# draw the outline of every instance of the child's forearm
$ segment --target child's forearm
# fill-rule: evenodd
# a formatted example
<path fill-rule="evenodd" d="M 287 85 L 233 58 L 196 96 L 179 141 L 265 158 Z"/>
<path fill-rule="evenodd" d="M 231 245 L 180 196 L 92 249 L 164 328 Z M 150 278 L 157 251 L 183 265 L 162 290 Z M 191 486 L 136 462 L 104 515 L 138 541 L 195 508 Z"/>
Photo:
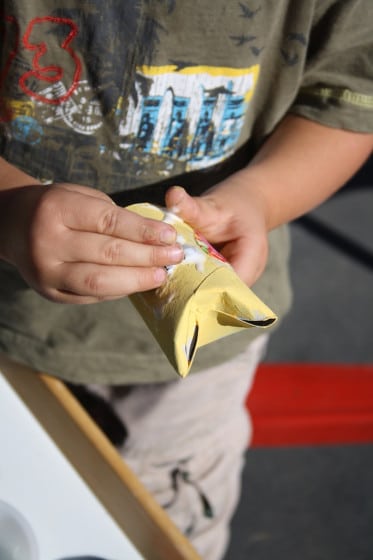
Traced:
<path fill-rule="evenodd" d="M 8 202 L 12 199 L 16 189 L 20 187 L 36 185 L 41 184 L 36 179 L 25 173 L 16 167 L 10 164 L 4 159 L 0 157 L 0 224 L 5 224 L 8 213 Z M 3 232 L 0 225 L 0 230 L 1 240 L 3 237 Z M 0 258 L 3 257 L 1 250 L 1 242 L 0 245 Z"/>
<path fill-rule="evenodd" d="M 237 174 L 236 180 L 242 181 L 242 188 L 259 190 L 263 198 L 266 214 L 268 230 L 290 221 L 307 212 L 324 201 L 343 185 L 362 165 L 373 149 L 373 135 L 356 133 L 327 127 L 300 117 L 289 115 L 278 127 L 261 149 L 248 167 Z"/>
<path fill-rule="evenodd" d="M 2 191 L 6 191 L 13 188 L 23 186 L 37 184 L 41 184 L 36 179 L 25 173 L 16 167 L 8 163 L 7 161 L 0 157 L 0 196 Z"/>
<path fill-rule="evenodd" d="M 41 184 L 36 179 L 28 175 L 14 166 L 8 163 L 7 161 L 0 157 L 0 259 L 6 259 L 7 252 L 5 248 L 7 235 L 7 229 L 10 218 L 9 215 L 9 210 L 11 202 L 19 187 L 36 185 Z"/>

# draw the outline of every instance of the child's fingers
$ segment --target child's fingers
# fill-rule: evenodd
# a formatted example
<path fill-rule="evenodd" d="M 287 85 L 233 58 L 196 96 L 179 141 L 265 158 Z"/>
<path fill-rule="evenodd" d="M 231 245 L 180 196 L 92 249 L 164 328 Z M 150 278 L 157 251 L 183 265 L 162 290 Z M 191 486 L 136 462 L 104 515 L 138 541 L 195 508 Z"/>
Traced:
<path fill-rule="evenodd" d="M 252 286 L 262 273 L 266 263 L 268 254 L 268 246 L 266 237 L 260 238 L 251 238 L 241 237 L 225 245 L 222 251 L 224 256 L 230 263 L 240 277 L 248 286 Z"/>
<path fill-rule="evenodd" d="M 181 187 L 176 186 L 168 190 L 165 199 L 167 208 L 179 216 L 185 221 L 197 229 L 201 228 L 206 229 L 210 222 L 214 221 L 213 215 L 215 215 L 214 209 L 209 200 L 203 197 L 192 197 Z"/>
<path fill-rule="evenodd" d="M 267 233 L 261 209 L 253 198 L 253 205 L 240 199 L 240 190 L 235 192 L 230 189 L 217 188 L 200 197 L 191 197 L 182 187 L 173 187 L 166 194 L 166 205 L 194 228 L 202 233 L 210 243 L 215 244 L 240 276 L 248 285 L 252 285 L 258 278 L 263 270 L 267 259 L 268 251 Z"/>
<path fill-rule="evenodd" d="M 172 226 L 157 220 L 148 219 L 113 204 L 108 197 L 104 198 L 89 194 L 91 189 L 74 189 L 56 186 L 49 191 L 43 196 L 38 208 L 38 223 L 39 229 L 48 228 L 51 223 L 51 216 L 60 221 L 62 225 L 71 230 L 97 233 L 141 243 L 155 244 L 173 244 L 176 240 L 176 231 Z"/>
<path fill-rule="evenodd" d="M 66 236 L 64 245 L 59 249 L 59 253 L 55 255 L 58 260 L 62 262 L 80 262 L 93 263 L 114 266 L 144 267 L 159 266 L 165 266 L 179 263 L 183 258 L 183 249 L 178 245 L 154 245 L 134 242 L 127 240 L 104 235 L 99 235 L 95 233 L 70 231 Z"/>
<path fill-rule="evenodd" d="M 115 204 L 108 195 L 103 192 L 93 188 L 82 185 L 73 184 L 67 183 L 58 183 L 54 186 L 64 187 L 63 188 L 72 192 L 79 192 L 83 194 L 109 202 L 112 204 Z"/>
<path fill-rule="evenodd" d="M 53 287 L 46 290 L 46 295 L 55 301 L 66 302 L 71 301 L 77 297 L 100 301 L 100 300 L 126 296 L 138 292 L 146 291 L 161 286 L 167 277 L 166 269 L 155 267 L 150 268 L 134 267 L 111 267 L 86 263 L 62 263 L 59 270 L 55 270 L 56 279 Z"/>

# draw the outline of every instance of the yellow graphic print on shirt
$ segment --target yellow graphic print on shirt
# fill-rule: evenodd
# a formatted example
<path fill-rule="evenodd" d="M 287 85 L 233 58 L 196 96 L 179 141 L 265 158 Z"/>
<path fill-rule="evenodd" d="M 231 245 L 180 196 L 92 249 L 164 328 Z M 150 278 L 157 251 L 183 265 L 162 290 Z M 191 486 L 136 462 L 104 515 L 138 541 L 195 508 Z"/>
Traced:
<path fill-rule="evenodd" d="M 232 153 L 237 145 L 250 101 L 255 90 L 259 73 L 259 65 L 248 68 L 238 69 L 219 67 L 197 66 L 185 67 L 180 70 L 175 66 L 143 66 L 138 69 L 136 81 L 137 99 L 131 98 L 126 115 L 120 126 L 120 135 L 123 139 L 121 147 L 131 149 L 135 143 L 137 150 L 157 156 L 184 161 L 188 171 L 217 163 Z"/>

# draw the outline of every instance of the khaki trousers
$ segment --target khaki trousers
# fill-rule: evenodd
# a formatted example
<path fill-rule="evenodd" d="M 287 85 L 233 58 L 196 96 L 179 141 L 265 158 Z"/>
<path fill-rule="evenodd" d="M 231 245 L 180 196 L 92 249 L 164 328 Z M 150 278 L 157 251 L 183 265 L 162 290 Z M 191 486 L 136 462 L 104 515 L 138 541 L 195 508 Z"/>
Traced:
<path fill-rule="evenodd" d="M 245 451 L 249 444 L 252 432 L 250 417 L 245 406 L 245 401 L 252 384 L 257 366 L 264 354 L 268 336 L 264 334 L 255 339 L 242 354 L 230 361 L 182 379 L 160 384 L 142 385 L 129 388 L 92 386 L 87 387 L 106 399 L 127 429 L 127 438 L 119 450 L 124 459 L 182 532 L 187 535 L 196 549 L 204 560 L 222 560 L 229 540 L 229 524 L 240 496 L 241 476 Z"/>

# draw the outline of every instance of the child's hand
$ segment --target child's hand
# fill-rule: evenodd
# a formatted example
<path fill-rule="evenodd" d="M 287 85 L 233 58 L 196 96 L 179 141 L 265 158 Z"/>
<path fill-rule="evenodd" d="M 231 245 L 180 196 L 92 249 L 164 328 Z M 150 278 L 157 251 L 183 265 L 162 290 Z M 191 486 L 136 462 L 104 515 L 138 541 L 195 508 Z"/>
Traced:
<path fill-rule="evenodd" d="M 248 165 L 198 198 L 192 198 L 181 188 L 172 188 L 167 194 L 166 203 L 169 208 L 176 209 L 178 214 L 195 229 L 199 229 L 209 241 L 217 246 L 247 284 L 251 286 L 264 270 L 268 251 L 267 232 L 308 212 L 330 197 L 355 173 L 372 152 L 373 135 L 329 127 L 309 119 L 290 114 L 285 116 Z"/>
<path fill-rule="evenodd" d="M 88 303 L 108 299 L 113 299 L 160 286 L 167 277 L 163 266 L 178 263 L 183 259 L 182 249 L 176 245 L 176 232 L 169 224 L 147 219 L 113 204 L 109 197 L 93 189 L 69 184 L 58 184 L 51 186 L 32 186 L 18 188 L 11 192 L 5 222 L 1 227 L 1 253 L 6 260 L 16 266 L 27 283 L 42 295 L 54 301 L 68 303 Z"/>
<path fill-rule="evenodd" d="M 205 236 L 207 240 L 217 248 L 231 264 L 242 279 L 250 286 L 254 283 L 263 271 L 267 260 L 268 252 L 268 242 L 264 202 L 254 188 L 250 190 L 242 184 L 243 177 L 238 173 L 199 197 L 190 197 L 182 187 L 173 187 L 166 193 L 166 205 L 194 228 Z"/>

